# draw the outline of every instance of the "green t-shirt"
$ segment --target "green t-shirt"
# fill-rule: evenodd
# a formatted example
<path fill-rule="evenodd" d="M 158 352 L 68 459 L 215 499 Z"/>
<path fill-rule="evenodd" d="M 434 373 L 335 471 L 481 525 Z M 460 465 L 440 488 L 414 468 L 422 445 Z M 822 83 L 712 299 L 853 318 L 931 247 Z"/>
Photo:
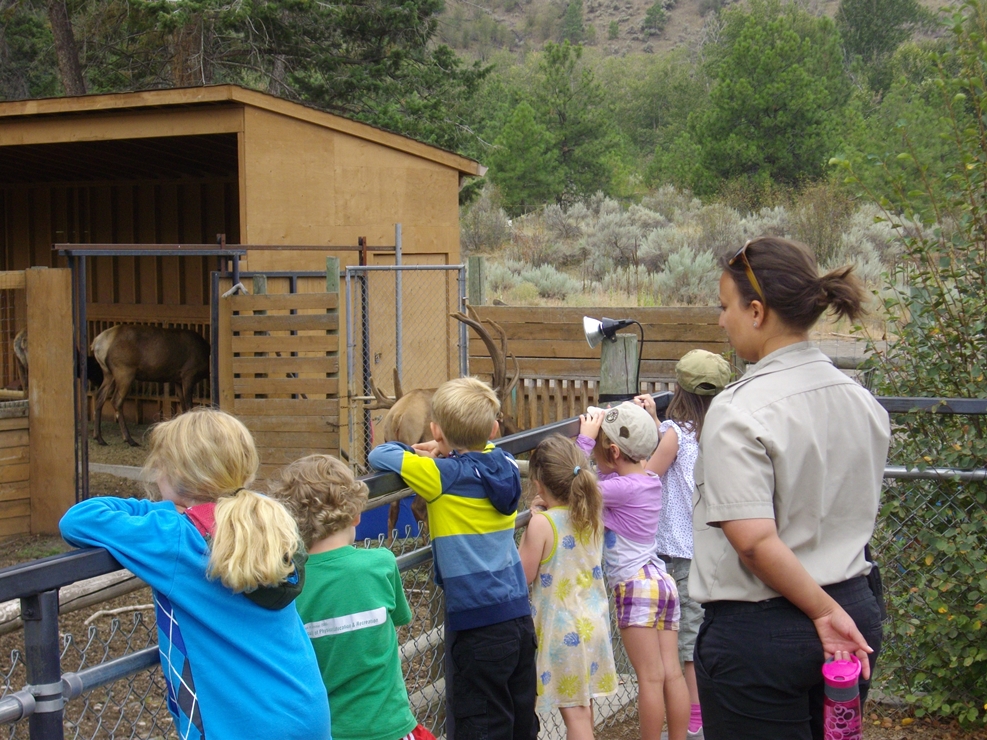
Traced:
<path fill-rule="evenodd" d="M 315 650 L 329 699 L 332 737 L 336 740 L 400 740 L 418 725 L 410 709 L 402 671 L 395 626 L 408 624 L 412 617 L 394 555 L 386 549 L 359 549 L 349 546 L 309 556 L 304 587 L 295 603 Z"/>

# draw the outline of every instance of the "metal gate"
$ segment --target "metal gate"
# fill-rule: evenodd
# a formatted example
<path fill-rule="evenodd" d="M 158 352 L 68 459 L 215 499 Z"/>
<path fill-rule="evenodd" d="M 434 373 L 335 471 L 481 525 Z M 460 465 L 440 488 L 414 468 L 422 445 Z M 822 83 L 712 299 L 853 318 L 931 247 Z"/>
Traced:
<path fill-rule="evenodd" d="M 466 327 L 451 317 L 452 313 L 465 310 L 465 265 L 380 265 L 374 266 L 352 266 L 345 269 L 346 298 L 349 461 L 360 474 L 366 472 L 366 456 L 373 443 L 373 427 L 385 411 L 375 408 L 370 382 L 371 378 L 384 394 L 394 396 L 394 378 L 399 376 L 402 389 L 435 388 L 446 380 L 468 374 Z"/>

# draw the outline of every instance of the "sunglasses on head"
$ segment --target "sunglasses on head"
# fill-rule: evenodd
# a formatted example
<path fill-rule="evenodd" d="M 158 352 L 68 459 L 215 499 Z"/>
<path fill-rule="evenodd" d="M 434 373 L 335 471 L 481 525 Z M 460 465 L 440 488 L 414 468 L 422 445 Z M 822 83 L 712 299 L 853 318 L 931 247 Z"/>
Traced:
<path fill-rule="evenodd" d="M 728 266 L 733 266 L 738 259 L 742 259 L 748 279 L 756 293 L 760 298 L 762 302 L 766 304 L 766 299 L 752 268 L 746 255 L 746 251 L 750 245 L 755 240 L 748 240 L 728 262 Z"/>

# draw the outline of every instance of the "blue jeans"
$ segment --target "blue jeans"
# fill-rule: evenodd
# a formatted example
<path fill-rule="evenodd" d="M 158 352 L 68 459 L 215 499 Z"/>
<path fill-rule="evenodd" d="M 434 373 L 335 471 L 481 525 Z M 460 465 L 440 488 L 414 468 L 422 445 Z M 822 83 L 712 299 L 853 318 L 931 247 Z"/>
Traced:
<path fill-rule="evenodd" d="M 704 733 L 707 740 L 822 740 L 823 683 L 821 669 L 824 662 L 823 650 L 813 623 L 804 613 L 783 597 L 760 602 L 712 601 L 705 604 L 705 617 L 697 639 L 694 661 L 702 711 Z M 879 605 L 863 576 L 824 588 L 847 612 L 874 651 L 869 657 L 872 672 L 880 649 L 882 632 Z M 870 681 L 860 681 L 861 705 L 865 701 Z"/>

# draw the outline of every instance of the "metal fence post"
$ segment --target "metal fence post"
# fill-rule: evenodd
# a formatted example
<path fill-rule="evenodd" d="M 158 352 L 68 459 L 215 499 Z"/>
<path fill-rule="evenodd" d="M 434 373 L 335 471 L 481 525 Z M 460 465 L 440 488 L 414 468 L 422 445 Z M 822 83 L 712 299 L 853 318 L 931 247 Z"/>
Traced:
<path fill-rule="evenodd" d="M 21 599 L 21 613 L 24 626 L 25 657 L 28 688 L 35 698 L 36 704 L 34 713 L 29 717 L 29 737 L 33 740 L 63 740 L 63 705 L 58 618 L 58 590 L 50 590 Z"/>

